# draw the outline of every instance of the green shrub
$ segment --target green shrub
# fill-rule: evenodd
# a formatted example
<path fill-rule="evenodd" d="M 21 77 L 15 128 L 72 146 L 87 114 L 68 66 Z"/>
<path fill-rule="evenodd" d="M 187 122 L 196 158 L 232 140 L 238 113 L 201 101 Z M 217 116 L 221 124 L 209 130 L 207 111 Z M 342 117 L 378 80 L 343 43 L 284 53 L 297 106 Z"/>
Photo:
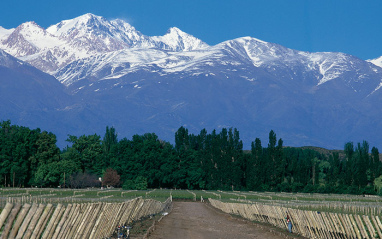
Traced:
<path fill-rule="evenodd" d="M 126 180 L 122 187 L 125 190 L 146 190 L 148 185 L 147 180 L 148 179 L 142 176 L 139 176 L 133 180 Z"/>

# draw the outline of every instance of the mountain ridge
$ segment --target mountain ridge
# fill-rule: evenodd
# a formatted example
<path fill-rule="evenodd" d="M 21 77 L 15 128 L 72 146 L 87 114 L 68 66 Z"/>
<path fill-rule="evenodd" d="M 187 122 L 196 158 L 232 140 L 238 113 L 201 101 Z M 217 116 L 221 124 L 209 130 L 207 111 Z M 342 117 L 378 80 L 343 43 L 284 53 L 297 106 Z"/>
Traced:
<path fill-rule="evenodd" d="M 378 109 L 382 106 L 382 68 L 372 63 L 344 53 L 326 52 L 311 53 L 287 48 L 278 44 L 266 42 L 249 36 L 230 40 L 211 46 L 175 27 L 170 28 L 164 36 L 145 36 L 123 20 L 110 20 L 91 14 L 86 14 L 77 18 L 62 21 L 45 29 L 32 22 L 23 24 L 12 30 L 0 29 L 0 49 L 7 48 L 17 56 L 20 64 L 29 64 L 54 76 L 49 77 L 42 73 L 36 74 L 58 82 L 55 93 L 61 100 L 52 101 L 50 108 L 37 102 L 34 112 L 14 109 L 10 118 L 16 119 L 16 123 L 28 123 L 28 117 L 20 117 L 28 112 L 30 121 L 43 124 L 58 135 L 61 147 L 67 134 L 102 134 L 106 126 L 114 126 L 122 136 L 154 132 L 165 140 L 172 141 L 175 131 L 181 126 L 187 127 L 190 132 L 197 133 L 204 128 L 208 130 L 237 127 L 247 148 L 257 136 L 265 140 L 271 128 L 290 146 L 312 145 L 321 147 L 340 148 L 346 142 L 368 140 L 373 144 L 382 144 L 382 140 L 378 133 L 382 126 L 378 119 L 382 116 Z M 47 88 L 39 88 L 39 96 L 49 96 Z M 0 50 L 0 64 L 10 57 Z M 12 91 L 25 93 L 27 87 L 15 87 Z M 9 62 L 1 69 L 8 72 L 12 67 Z M 21 70 L 16 78 L 28 79 Z M 6 119 L 7 111 L 2 111 L 2 118 Z M 7 101 L 6 106 L 11 109 L 11 102 Z M 40 102 L 49 101 L 48 97 Z M 13 98 L 12 93 L 7 96 Z"/>
<path fill-rule="evenodd" d="M 96 54 L 110 52 L 123 49 L 137 47 L 142 48 L 156 48 L 174 51 L 193 50 L 198 48 L 208 46 L 204 42 L 176 28 L 170 28 L 168 33 L 163 36 L 157 36 L 151 37 L 143 35 L 132 26 L 126 22 L 120 19 L 110 21 L 102 17 L 89 13 L 72 19 L 64 20 L 45 29 L 34 22 L 28 22 L 20 25 L 13 30 L 8 30 L 1 27 L 0 36 L 0 48 L 17 57 L 31 64 L 37 68 L 43 71 L 51 74 L 60 68 L 65 66 L 73 61 L 92 56 Z"/>

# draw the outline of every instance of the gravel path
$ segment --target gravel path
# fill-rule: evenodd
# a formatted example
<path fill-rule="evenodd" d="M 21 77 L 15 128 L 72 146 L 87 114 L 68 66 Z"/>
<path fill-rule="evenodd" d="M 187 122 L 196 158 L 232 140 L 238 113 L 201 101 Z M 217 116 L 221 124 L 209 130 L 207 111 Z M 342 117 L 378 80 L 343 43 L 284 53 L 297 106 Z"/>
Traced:
<path fill-rule="evenodd" d="M 227 239 L 238 238 L 242 239 L 251 238 L 265 239 L 298 238 L 303 238 L 282 230 L 271 227 L 252 223 L 242 219 L 236 218 L 215 209 L 207 204 L 195 202 L 174 202 L 172 212 L 166 216 L 155 226 L 155 230 L 149 235 L 148 239 L 204 239 Z"/>

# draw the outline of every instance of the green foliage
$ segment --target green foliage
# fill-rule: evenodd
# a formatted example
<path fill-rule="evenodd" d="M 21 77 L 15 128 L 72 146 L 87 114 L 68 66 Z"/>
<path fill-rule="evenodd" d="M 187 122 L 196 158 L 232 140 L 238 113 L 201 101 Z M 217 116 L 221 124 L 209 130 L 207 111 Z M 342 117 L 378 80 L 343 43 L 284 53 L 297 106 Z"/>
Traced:
<path fill-rule="evenodd" d="M 126 180 L 122 187 L 125 190 L 147 190 L 148 183 L 147 182 L 147 178 L 146 178 L 142 176 L 139 176 L 133 180 Z"/>
<path fill-rule="evenodd" d="M 75 165 L 70 161 L 64 160 L 66 161 L 54 162 L 50 163 L 41 165 L 38 169 L 35 175 L 35 183 L 36 185 L 41 187 L 52 186 L 57 186 L 62 183 L 63 185 L 64 183 L 64 173 L 68 172 L 68 176 L 76 172 L 76 165 Z"/>
<path fill-rule="evenodd" d="M 102 169 L 107 168 L 102 157 L 102 151 L 103 153 L 100 136 L 95 134 L 87 136 L 83 135 L 78 137 L 71 135 L 70 134 L 67 140 L 68 142 L 72 143 L 72 147 L 75 151 L 81 163 L 81 167 L 83 172 L 86 170 L 100 176 L 102 173 Z"/>
<path fill-rule="evenodd" d="M 374 183 L 374 185 L 377 190 L 378 194 L 381 194 L 382 190 L 381 192 L 382 186 L 382 175 L 378 176 L 380 177 L 375 178 Z"/>
<path fill-rule="evenodd" d="M 147 188 L 148 183 L 147 182 L 147 178 L 146 178 L 142 176 L 138 176 L 135 180 L 134 182 L 135 184 L 135 189 L 138 190 L 146 190 Z"/>
<path fill-rule="evenodd" d="M 126 180 L 122 186 L 122 189 L 127 190 L 133 190 L 135 189 L 135 185 L 134 180 Z"/>
<path fill-rule="evenodd" d="M 175 145 L 162 141 L 153 133 L 148 133 L 118 140 L 114 127 L 107 127 L 103 138 L 96 134 L 79 136 L 69 135 L 67 141 L 72 144 L 60 152 L 56 144 L 56 136 L 49 132 L 13 125 L 8 121 L 2 121 L 0 125 L 0 184 L 4 186 L 32 186 L 47 187 L 68 186 L 76 188 L 100 186 L 99 177 L 103 176 L 104 184 L 118 186 L 119 181 L 124 182 L 122 188 L 129 189 L 165 188 L 200 190 L 250 190 L 265 191 L 370 194 L 380 193 L 382 185 L 380 177 L 382 170 L 378 149 L 373 147 L 369 153 L 369 145 L 367 141 L 355 144 L 349 142 L 345 144 L 343 152 L 322 150 L 310 147 L 300 148 L 285 147 L 282 138 L 277 139 L 275 131 L 270 131 L 267 147 L 263 147 L 259 137 L 252 142 L 250 151 L 243 151 L 243 144 L 236 128 L 222 128 L 220 132 L 213 130 L 210 134 L 203 128 L 198 135 L 190 134 L 186 127 L 180 127 L 175 133 Z"/>
<path fill-rule="evenodd" d="M 13 125 L 12 126 L 10 121 L 2 121 L 0 125 L 0 184 L 6 186 L 25 186 L 34 185 L 36 172 L 40 166 L 59 161 L 59 150 L 56 144 L 56 137 L 55 135 L 39 129 L 31 130 L 29 128 Z"/>
<path fill-rule="evenodd" d="M 108 125 L 106 128 L 106 132 L 102 142 L 103 150 L 105 154 L 107 154 L 111 153 L 113 149 L 118 143 L 117 135 L 114 127 L 112 127 L 109 129 Z"/>

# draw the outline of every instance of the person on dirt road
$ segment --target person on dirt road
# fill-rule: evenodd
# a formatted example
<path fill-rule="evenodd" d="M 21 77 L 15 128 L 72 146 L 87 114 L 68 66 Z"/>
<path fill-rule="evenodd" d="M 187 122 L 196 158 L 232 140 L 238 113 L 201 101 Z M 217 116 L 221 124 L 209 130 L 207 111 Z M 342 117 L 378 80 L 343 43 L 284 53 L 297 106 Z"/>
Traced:
<path fill-rule="evenodd" d="M 288 213 L 286 219 L 287 220 L 287 224 L 289 232 L 292 233 L 292 227 L 293 227 L 290 219 Z"/>

